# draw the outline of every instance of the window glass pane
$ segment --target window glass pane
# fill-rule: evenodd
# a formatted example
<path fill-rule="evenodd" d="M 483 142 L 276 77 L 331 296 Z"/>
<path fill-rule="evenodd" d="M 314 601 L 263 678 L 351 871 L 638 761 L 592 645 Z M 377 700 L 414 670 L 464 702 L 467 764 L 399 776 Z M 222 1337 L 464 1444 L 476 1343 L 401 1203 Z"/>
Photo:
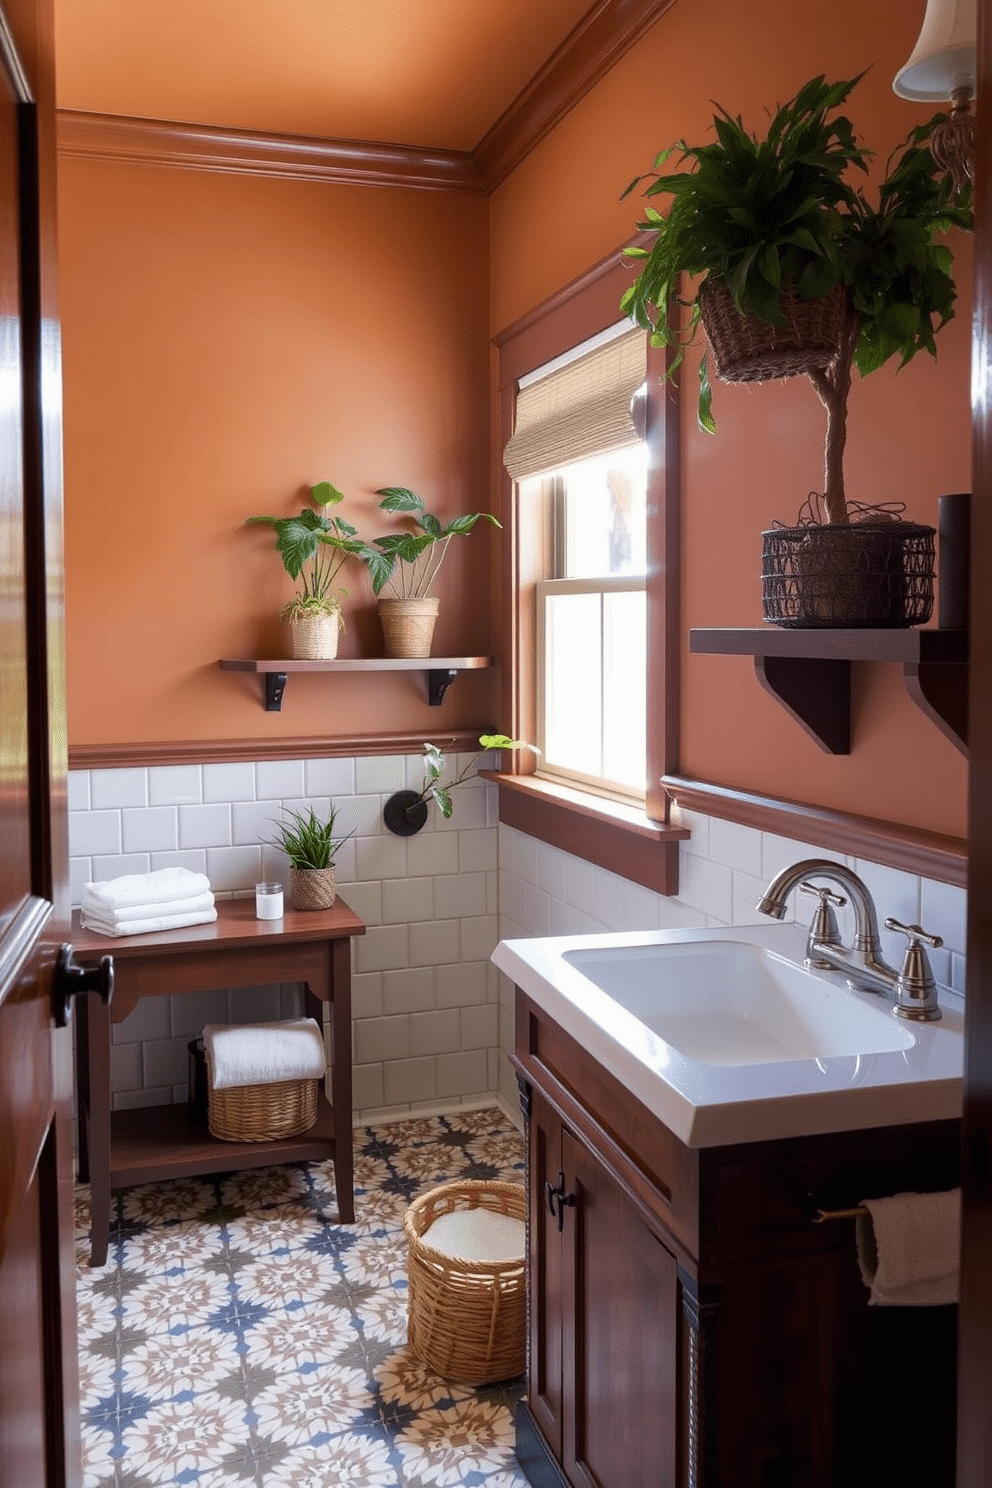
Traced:
<path fill-rule="evenodd" d="M 564 571 L 555 576 L 581 578 L 625 574 L 644 574 L 646 564 L 645 541 L 646 533 L 645 506 L 648 450 L 643 442 L 614 452 L 596 456 L 563 469 L 565 538 Z"/>
<path fill-rule="evenodd" d="M 545 715 L 544 752 L 548 765 L 592 776 L 602 775 L 601 722 L 601 598 L 599 594 L 549 595 L 545 607 Z"/>
<path fill-rule="evenodd" d="M 606 780 L 640 791 L 646 788 L 646 720 L 645 697 L 646 655 L 646 603 L 644 591 L 629 593 L 607 593 L 603 595 L 603 775 Z"/>

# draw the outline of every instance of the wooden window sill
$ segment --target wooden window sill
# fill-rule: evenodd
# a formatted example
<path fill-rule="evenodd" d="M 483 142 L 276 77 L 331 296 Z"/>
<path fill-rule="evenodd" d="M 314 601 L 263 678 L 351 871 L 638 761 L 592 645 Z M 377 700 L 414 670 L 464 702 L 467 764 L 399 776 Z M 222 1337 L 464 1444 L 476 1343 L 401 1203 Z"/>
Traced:
<path fill-rule="evenodd" d="M 535 776 L 515 776 L 484 770 L 482 775 L 498 784 L 500 822 L 668 897 L 678 893 L 678 843 L 691 835 L 687 828 L 652 821 L 638 809 Z"/>

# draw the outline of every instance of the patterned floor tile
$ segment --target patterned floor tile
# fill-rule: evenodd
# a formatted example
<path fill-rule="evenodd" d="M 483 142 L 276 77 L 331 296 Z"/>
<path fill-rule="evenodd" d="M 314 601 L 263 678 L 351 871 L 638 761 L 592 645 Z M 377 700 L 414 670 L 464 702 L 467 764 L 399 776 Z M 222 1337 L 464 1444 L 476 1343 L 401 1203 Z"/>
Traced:
<path fill-rule="evenodd" d="M 522 1138 L 494 1108 L 447 1117 L 411 1118 L 355 1132 L 356 1224 L 337 1225 L 333 1163 L 313 1163 L 150 1185 L 115 1194 L 109 1263 L 99 1271 L 88 1267 L 89 1195 L 77 1190 L 78 1301 L 85 1488 L 280 1488 L 527 1488 L 514 1456 L 513 1410 L 522 1390 L 521 1380 L 478 1390 L 431 1375 L 406 1349 L 407 1285 L 403 1214 L 413 1198 L 436 1185 L 460 1178 L 523 1180 Z"/>

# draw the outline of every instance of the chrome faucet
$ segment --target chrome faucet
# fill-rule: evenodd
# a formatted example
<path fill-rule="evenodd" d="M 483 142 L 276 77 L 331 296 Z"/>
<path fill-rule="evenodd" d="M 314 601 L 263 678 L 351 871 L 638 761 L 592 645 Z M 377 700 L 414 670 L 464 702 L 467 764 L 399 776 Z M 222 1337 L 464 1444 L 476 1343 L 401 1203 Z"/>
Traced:
<path fill-rule="evenodd" d="M 819 902 L 807 939 L 805 962 L 810 967 L 844 972 L 852 987 L 895 995 L 893 1011 L 897 1016 L 919 1021 L 935 1021 L 941 1018 L 936 985 L 923 942 L 936 947 L 943 944 L 942 939 L 925 931 L 918 925 L 905 925 L 890 917 L 885 920 L 885 927 L 905 934 L 909 940 L 902 968 L 898 972 L 883 959 L 877 915 L 871 893 L 858 875 L 841 863 L 825 859 L 805 859 L 783 869 L 770 883 L 756 906 L 759 911 L 780 920 L 785 917 L 787 898 L 794 888 L 817 895 Z M 855 919 L 854 945 L 849 949 L 842 944 L 832 906 L 847 903 L 844 897 L 808 881 L 812 878 L 827 879 L 848 893 Z"/>

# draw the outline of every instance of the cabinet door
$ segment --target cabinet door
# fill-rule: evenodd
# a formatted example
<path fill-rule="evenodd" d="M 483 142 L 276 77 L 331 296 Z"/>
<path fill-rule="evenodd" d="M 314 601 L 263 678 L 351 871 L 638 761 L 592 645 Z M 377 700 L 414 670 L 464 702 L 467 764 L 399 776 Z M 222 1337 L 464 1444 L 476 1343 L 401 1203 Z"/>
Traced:
<path fill-rule="evenodd" d="M 562 1249 L 563 1327 L 562 1465 L 574 1488 L 674 1488 L 676 1469 L 677 1407 L 677 1269 L 675 1259 L 654 1236 L 611 1176 L 565 1129 L 562 1133 L 562 1168 L 575 1203 L 565 1211 Z"/>
<path fill-rule="evenodd" d="M 529 1183 L 529 1289 L 528 1316 L 529 1338 L 528 1403 L 535 1421 L 556 1457 L 560 1460 L 562 1443 L 561 1416 L 562 1390 L 562 1333 L 561 1238 L 557 1218 L 548 1205 L 549 1184 L 555 1189 L 562 1166 L 562 1130 L 559 1117 L 537 1091 L 533 1092 L 529 1119 L 528 1179 Z"/>

